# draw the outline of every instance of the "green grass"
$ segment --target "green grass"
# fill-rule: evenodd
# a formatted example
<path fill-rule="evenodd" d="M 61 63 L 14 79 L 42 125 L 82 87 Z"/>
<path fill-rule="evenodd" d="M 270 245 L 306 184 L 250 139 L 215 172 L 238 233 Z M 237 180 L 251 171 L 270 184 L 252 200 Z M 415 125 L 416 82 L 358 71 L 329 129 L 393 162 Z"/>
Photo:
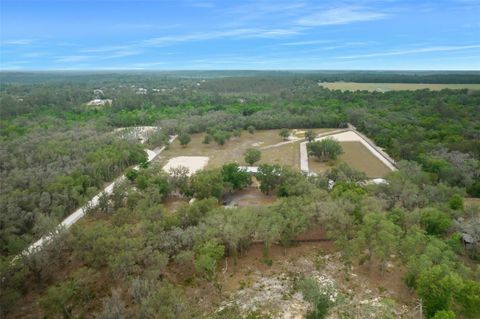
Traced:
<path fill-rule="evenodd" d="M 346 162 L 350 166 L 365 173 L 370 178 L 385 177 L 391 170 L 376 157 L 360 142 L 340 142 L 344 152 L 344 154 L 340 155 L 336 162 L 322 163 L 318 161 L 315 157 L 309 157 L 309 167 L 311 171 L 318 173 L 324 172 L 328 169 L 333 167 L 338 163 L 342 161 Z"/>

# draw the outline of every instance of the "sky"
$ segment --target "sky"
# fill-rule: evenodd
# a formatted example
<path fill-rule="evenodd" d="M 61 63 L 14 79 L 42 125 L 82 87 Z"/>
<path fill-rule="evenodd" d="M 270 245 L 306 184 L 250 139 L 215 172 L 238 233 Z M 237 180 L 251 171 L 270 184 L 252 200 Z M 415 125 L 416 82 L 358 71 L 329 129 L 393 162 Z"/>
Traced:
<path fill-rule="evenodd" d="M 369 0 L 347 1 L 222 0 L 0 0 L 0 70 L 203 70 L 207 69 L 312 70 L 480 70 L 480 0 L 423 1 Z"/>

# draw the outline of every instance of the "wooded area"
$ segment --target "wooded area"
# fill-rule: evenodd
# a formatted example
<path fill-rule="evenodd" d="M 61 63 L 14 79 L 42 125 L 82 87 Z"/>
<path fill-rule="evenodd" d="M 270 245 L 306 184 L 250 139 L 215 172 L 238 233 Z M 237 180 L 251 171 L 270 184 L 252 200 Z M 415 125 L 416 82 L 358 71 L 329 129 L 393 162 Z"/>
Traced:
<path fill-rule="evenodd" d="M 26 308 L 47 317 L 156 318 L 159 312 L 166 318 L 215 317 L 215 302 L 203 309 L 188 293 L 190 286 L 211 284 L 211 295 L 222 296 L 222 283 L 218 279 L 219 266 L 226 256 L 234 260 L 246 254 L 254 241 L 263 242 L 265 263 L 272 245 L 291 246 L 295 238 L 313 227 L 322 226 L 341 254 L 346 272 L 355 264 L 364 264 L 383 275 L 390 263 L 405 270 L 405 284 L 423 301 L 424 313 L 428 318 L 478 318 L 480 314 L 480 246 L 465 248 L 461 238 L 467 231 L 476 241 L 480 239 L 480 212 L 478 206 L 464 204 L 464 197 L 480 197 L 480 92 L 467 90 L 368 92 L 331 91 L 317 86 L 320 80 L 340 80 L 374 82 L 480 83 L 480 74 L 474 73 L 417 74 L 381 72 L 302 73 L 286 72 L 211 72 L 105 74 L 42 74 L 2 73 L 0 96 L 0 212 L 1 279 L 0 306 L 3 315 L 17 317 L 25 315 L 16 305 L 27 305 L 25 295 L 37 298 Z M 127 174 L 127 179 L 82 222 L 40 251 L 12 265 L 11 260 L 36 239 L 53 230 L 61 220 L 111 181 L 136 164 L 144 163 L 147 158 L 144 148 L 165 145 L 168 135 L 180 133 L 187 149 L 192 133 L 207 132 L 220 146 L 244 128 L 254 134 L 256 130 L 289 128 L 345 128 L 349 122 L 398 161 L 399 170 L 388 175 L 386 185 L 365 185 L 366 176 L 343 164 L 317 176 L 306 176 L 293 168 L 262 164 L 256 176 L 261 191 L 279 198 L 273 205 L 227 209 L 220 206 L 223 197 L 251 185 L 251 175 L 241 171 L 236 163 L 227 163 L 221 168 L 201 171 L 189 177 L 181 170 L 170 176 L 154 165 Z M 115 128 L 151 125 L 162 128 L 144 144 L 135 139 L 125 139 L 113 132 Z M 341 306 L 340 301 L 329 304 L 320 292 L 305 279 L 298 284 L 318 313 Z M 163 203 L 172 194 L 198 199 L 192 205 L 184 204 L 173 214 L 166 213 Z M 112 99 L 112 106 L 92 107 L 86 103 L 95 98 Z M 220 318 L 238 318 L 239 311 L 222 312 Z M 396 314 L 385 312 L 383 318 L 394 318 Z M 335 182 L 333 189 L 329 189 L 329 179 Z M 254 153 L 252 164 L 261 158 Z M 146 94 L 139 93 L 139 88 L 147 89 Z"/>

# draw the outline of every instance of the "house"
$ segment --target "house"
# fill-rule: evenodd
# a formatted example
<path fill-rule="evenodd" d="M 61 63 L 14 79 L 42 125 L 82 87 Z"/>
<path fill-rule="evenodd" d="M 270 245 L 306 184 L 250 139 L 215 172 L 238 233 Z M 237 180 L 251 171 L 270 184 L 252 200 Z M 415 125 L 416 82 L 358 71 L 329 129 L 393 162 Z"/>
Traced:
<path fill-rule="evenodd" d="M 112 103 L 112 99 L 93 99 L 86 104 L 89 106 L 102 106 L 111 105 Z"/>

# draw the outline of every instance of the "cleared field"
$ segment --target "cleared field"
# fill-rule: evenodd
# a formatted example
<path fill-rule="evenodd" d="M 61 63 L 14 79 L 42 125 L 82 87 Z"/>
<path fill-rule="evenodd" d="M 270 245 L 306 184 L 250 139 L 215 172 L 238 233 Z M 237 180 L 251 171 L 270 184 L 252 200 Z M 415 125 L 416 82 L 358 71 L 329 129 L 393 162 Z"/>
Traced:
<path fill-rule="evenodd" d="M 297 168 L 299 167 L 299 142 L 295 142 L 293 143 L 287 144 L 280 146 L 263 150 L 262 151 L 262 157 L 258 164 L 277 164 L 282 166 L 287 165 Z"/>
<path fill-rule="evenodd" d="M 177 157 L 171 158 L 163 168 L 164 171 L 169 172 L 173 169 L 180 167 L 186 167 L 189 171 L 189 175 L 191 175 L 198 171 L 203 169 L 207 164 L 210 158 L 206 156 L 181 156 Z"/>
<path fill-rule="evenodd" d="M 428 84 L 406 83 L 368 83 L 346 82 L 325 82 L 323 83 L 319 83 L 320 86 L 333 90 L 352 91 L 358 91 L 362 90 L 384 92 L 388 91 L 405 90 L 416 90 L 429 89 L 435 91 L 445 89 L 463 89 L 480 90 L 480 84 Z"/>
<path fill-rule="evenodd" d="M 313 157 L 309 157 L 309 165 L 310 171 L 318 173 L 324 172 L 330 168 L 334 167 L 340 161 L 346 162 L 350 166 L 358 170 L 365 172 L 369 178 L 374 178 L 383 177 L 389 173 L 390 169 L 376 157 L 360 142 L 340 142 L 344 152 L 339 158 L 336 163 L 322 163 L 318 161 Z"/>
<path fill-rule="evenodd" d="M 240 137 L 230 139 L 225 145 L 220 146 L 212 140 L 209 144 L 202 144 L 205 134 L 196 134 L 192 135 L 191 141 L 186 147 L 182 147 L 177 139 L 154 161 L 160 162 L 163 166 L 167 163 L 169 159 L 180 156 L 208 156 L 209 160 L 206 168 L 210 168 L 219 167 L 226 163 L 237 161 L 241 165 L 247 165 L 244 161 L 244 153 L 246 149 L 254 147 L 259 149 L 284 142 L 279 135 L 280 130 L 266 130 L 262 131 L 258 131 L 253 134 L 243 131 Z M 264 163 L 284 165 L 299 166 L 299 141 L 262 150 L 262 158 L 259 163 Z M 318 133 L 328 131 L 331 129 L 314 129 Z"/>

